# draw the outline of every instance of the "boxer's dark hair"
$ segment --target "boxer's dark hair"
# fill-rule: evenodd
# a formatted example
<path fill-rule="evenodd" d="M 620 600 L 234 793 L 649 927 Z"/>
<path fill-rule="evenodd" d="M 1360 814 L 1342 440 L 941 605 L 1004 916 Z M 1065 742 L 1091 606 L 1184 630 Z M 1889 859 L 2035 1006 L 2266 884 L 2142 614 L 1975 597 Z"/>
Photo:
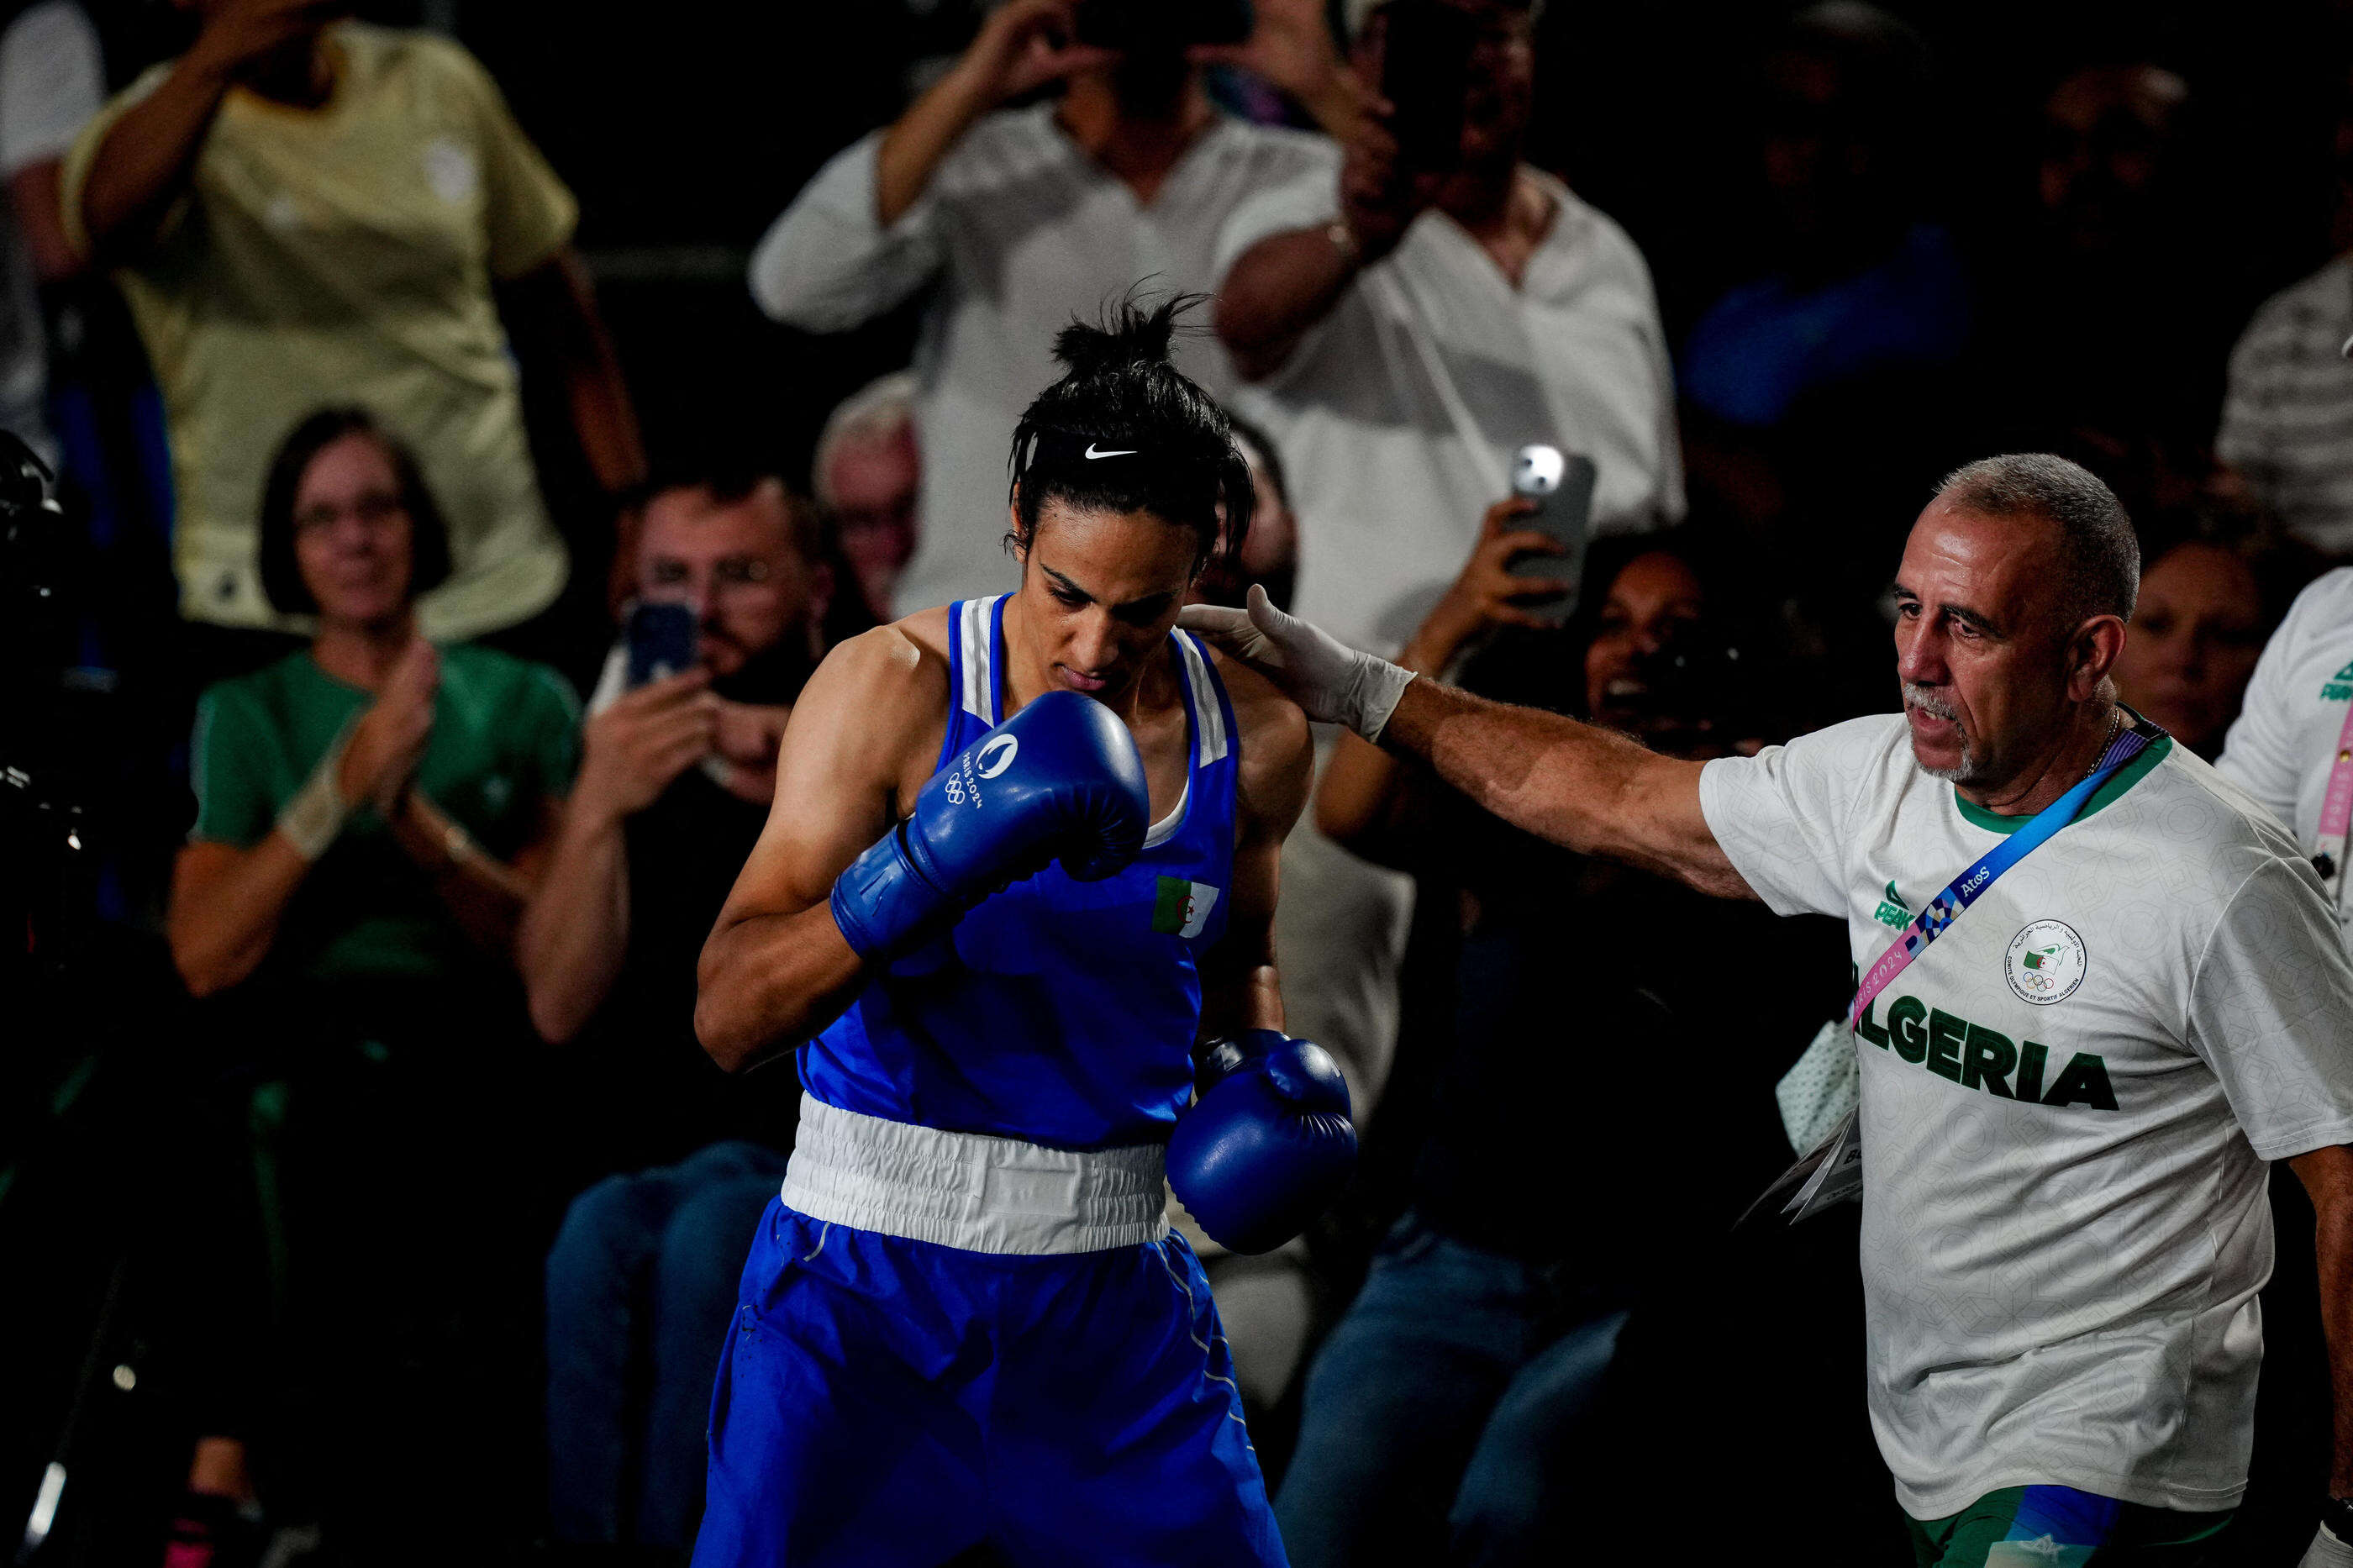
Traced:
<path fill-rule="evenodd" d="M 1131 296 L 1106 309 L 1098 325 L 1074 321 L 1055 338 L 1054 354 L 1067 373 L 1031 403 L 1015 431 L 1009 467 L 1016 522 L 1008 542 L 1027 548 L 1050 498 L 1079 509 L 1147 512 L 1196 532 L 1196 574 L 1216 558 L 1237 556 L 1251 519 L 1255 490 L 1248 466 L 1233 440 L 1229 416 L 1212 396 L 1175 368 L 1168 354 L 1180 315 L 1202 302 L 1204 295 L 1177 295 L 1148 309 Z"/>
<path fill-rule="evenodd" d="M 2111 489 L 2093 473 L 2067 458 L 2048 453 L 2005 454 L 1971 462 L 1945 478 L 1936 493 L 1957 510 L 1996 520 L 2035 516 L 2052 524 L 2057 532 L 2067 590 L 2064 602 L 2072 625 L 2095 615 L 2114 615 L 2128 621 L 2137 605 L 2141 560 L 2137 538 L 2127 513 Z"/>

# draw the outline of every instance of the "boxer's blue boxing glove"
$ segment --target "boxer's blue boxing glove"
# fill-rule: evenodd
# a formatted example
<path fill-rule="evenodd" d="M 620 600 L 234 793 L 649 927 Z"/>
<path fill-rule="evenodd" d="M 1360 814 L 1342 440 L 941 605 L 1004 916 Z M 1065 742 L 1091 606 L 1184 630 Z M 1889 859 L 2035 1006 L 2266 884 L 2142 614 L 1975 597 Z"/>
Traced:
<path fill-rule="evenodd" d="M 1178 1121 L 1167 1149 L 1167 1173 L 1172 1191 L 1211 1238 L 1238 1254 L 1269 1251 L 1298 1234 L 1345 1188 L 1354 1172 L 1357 1148 L 1346 1084 L 1335 1062 L 1320 1046 L 1271 1030 L 1256 1029 L 1206 1044 L 1198 1055 L 1195 1104 Z"/>
<path fill-rule="evenodd" d="M 1140 851 L 1148 827 L 1149 800 L 1141 758 L 1126 726 L 1105 707 L 1073 691 L 1043 694 L 957 754 L 919 791 L 913 811 L 842 872 L 831 889 L 831 910 L 847 942 L 863 958 L 891 957 L 938 934 L 987 895 L 1041 870 L 1057 857 L 1075 880 L 1100 880 L 1125 868 Z"/>

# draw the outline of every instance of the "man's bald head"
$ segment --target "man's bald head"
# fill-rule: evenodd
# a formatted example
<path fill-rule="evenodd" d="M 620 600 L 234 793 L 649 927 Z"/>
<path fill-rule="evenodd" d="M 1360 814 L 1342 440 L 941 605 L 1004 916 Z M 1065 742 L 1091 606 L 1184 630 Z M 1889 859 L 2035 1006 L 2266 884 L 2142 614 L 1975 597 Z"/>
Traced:
<path fill-rule="evenodd" d="M 2094 616 L 2113 615 L 2128 622 L 2137 599 L 2140 551 L 2130 520 L 2114 492 L 2097 477 L 2069 459 L 2045 453 L 2000 455 L 1968 464 L 1947 477 L 1938 488 L 1937 500 L 1953 509 L 1997 521 L 2040 520 L 2049 524 L 2056 538 L 2062 591 L 2055 598 L 2067 629 Z"/>

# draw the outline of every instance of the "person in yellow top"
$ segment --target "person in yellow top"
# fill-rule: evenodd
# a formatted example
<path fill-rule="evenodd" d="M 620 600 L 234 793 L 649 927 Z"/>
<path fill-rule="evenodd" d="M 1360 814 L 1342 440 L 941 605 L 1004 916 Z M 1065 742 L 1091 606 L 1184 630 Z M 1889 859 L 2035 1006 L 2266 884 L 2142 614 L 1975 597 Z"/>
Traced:
<path fill-rule="evenodd" d="M 447 37 L 346 20 L 347 0 L 174 0 L 201 14 L 201 28 L 186 53 L 143 74 L 84 130 L 66 161 L 61 196 L 66 233 L 80 253 L 111 268 L 128 299 L 165 400 L 177 500 L 174 551 L 183 616 L 214 626 L 307 632 L 307 623 L 275 612 L 261 586 L 255 540 L 269 456 L 303 416 L 322 405 L 363 405 L 415 452 L 447 518 L 454 570 L 417 607 L 421 634 L 433 640 L 466 639 L 523 623 L 555 602 L 567 575 L 566 552 L 543 505 L 525 437 L 517 368 L 491 289 L 502 285 L 523 374 L 547 374 L 564 388 L 589 471 L 610 492 L 641 479 L 643 461 L 634 416 L 571 239 L 577 205 L 517 124 L 480 62 Z M 247 667 L 271 655 L 265 639 L 222 637 L 195 657 Z"/>

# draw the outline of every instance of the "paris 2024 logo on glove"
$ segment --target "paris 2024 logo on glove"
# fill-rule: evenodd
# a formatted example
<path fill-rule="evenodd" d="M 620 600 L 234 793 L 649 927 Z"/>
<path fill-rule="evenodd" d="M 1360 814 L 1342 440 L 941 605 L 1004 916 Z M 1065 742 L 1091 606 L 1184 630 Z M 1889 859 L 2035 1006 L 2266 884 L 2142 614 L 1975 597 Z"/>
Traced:
<path fill-rule="evenodd" d="M 2035 1005 L 2050 1005 L 2067 999 L 2081 985 L 2088 968 L 2088 954 L 2082 938 L 2072 927 L 2057 920 L 2038 920 L 2023 927 L 2009 943 L 2004 961 L 2006 977 L 2012 992 L 2022 1000 Z"/>
<path fill-rule="evenodd" d="M 973 756 L 965 763 L 962 774 L 951 773 L 943 791 L 952 805 L 963 805 L 968 795 L 977 805 L 979 798 L 978 781 L 996 779 L 1008 770 L 1018 755 L 1019 738 L 1011 734 L 1000 734 L 984 743 Z"/>

